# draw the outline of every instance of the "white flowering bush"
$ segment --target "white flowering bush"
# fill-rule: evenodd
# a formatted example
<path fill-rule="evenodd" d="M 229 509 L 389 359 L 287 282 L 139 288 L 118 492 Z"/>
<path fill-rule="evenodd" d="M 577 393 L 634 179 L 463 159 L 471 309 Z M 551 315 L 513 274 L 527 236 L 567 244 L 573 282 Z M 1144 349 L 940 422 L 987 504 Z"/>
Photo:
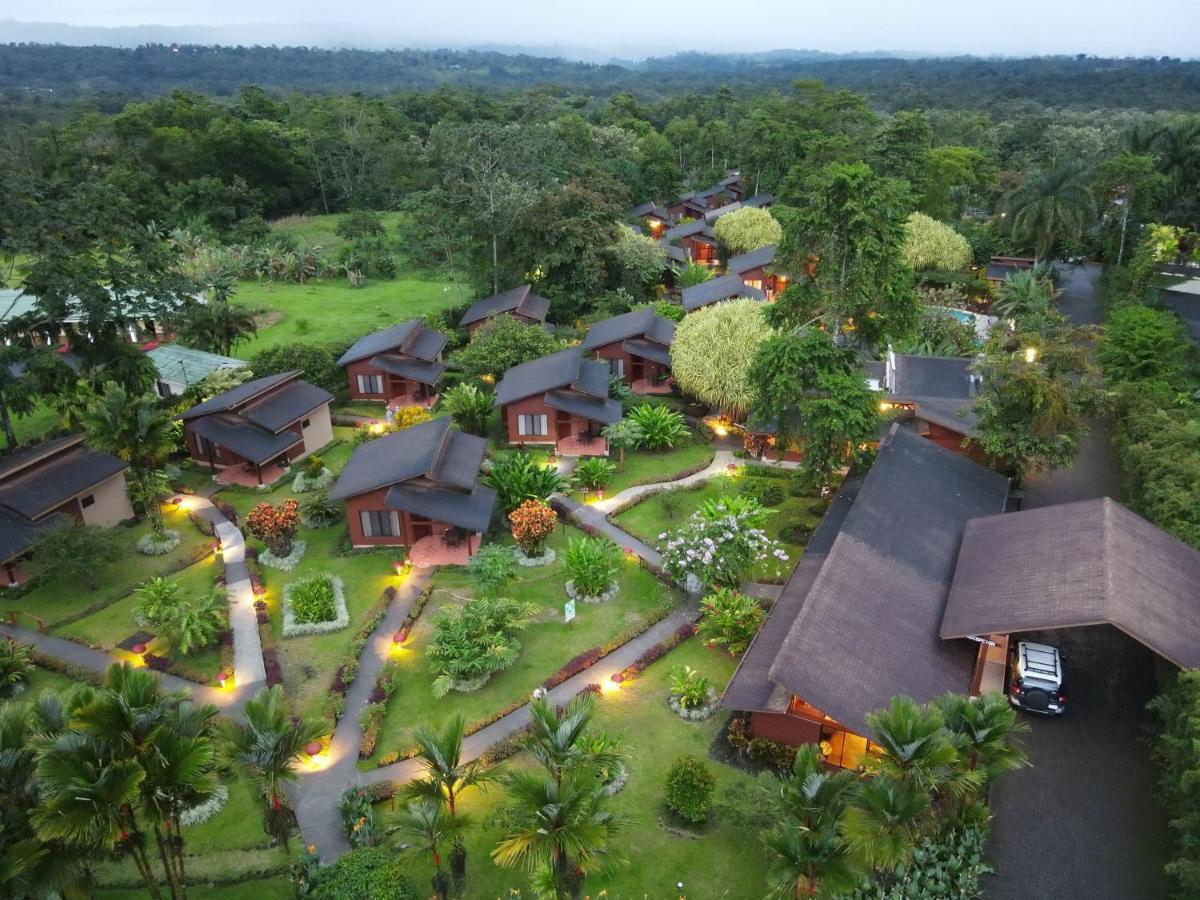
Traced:
<path fill-rule="evenodd" d="M 223 785 L 218 785 L 209 799 L 202 803 L 184 810 L 179 816 L 179 825 L 184 826 L 192 826 L 207 821 L 223 809 L 228 801 L 228 789 Z"/>
<path fill-rule="evenodd" d="M 258 557 L 258 562 L 262 565 L 284 571 L 291 571 L 301 562 L 306 548 L 306 542 L 302 540 L 294 540 L 291 551 L 287 556 L 276 556 L 271 550 L 267 549 L 261 552 Z"/>
<path fill-rule="evenodd" d="M 744 497 L 723 497 L 716 501 L 707 503 L 676 530 L 658 535 L 658 549 L 662 557 L 664 570 L 678 583 L 686 583 L 690 576 L 706 586 L 737 588 L 758 562 L 773 560 L 779 575 L 789 556 L 762 528 L 762 523 L 771 510 L 766 510 Z"/>
<path fill-rule="evenodd" d="M 328 488 L 334 481 L 333 473 L 327 468 L 322 468 L 318 474 L 314 475 L 301 471 L 296 474 L 292 483 L 292 492 L 298 494 Z"/>
<path fill-rule="evenodd" d="M 165 530 L 161 536 L 151 532 L 144 535 L 136 542 L 136 549 L 144 555 L 155 556 L 165 555 L 175 549 L 181 544 L 181 537 L 178 531 L 170 530 Z"/>
<path fill-rule="evenodd" d="M 345 598 L 343 580 L 339 577 L 327 574 L 321 574 L 291 582 L 285 589 L 283 596 L 283 634 L 285 638 L 333 632 L 348 627 L 350 620 Z"/>

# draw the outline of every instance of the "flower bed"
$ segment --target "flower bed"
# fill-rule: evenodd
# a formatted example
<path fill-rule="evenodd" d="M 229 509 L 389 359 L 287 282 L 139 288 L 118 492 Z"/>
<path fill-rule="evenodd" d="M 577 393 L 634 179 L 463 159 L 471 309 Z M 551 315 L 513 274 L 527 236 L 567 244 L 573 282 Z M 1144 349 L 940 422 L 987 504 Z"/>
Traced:
<path fill-rule="evenodd" d="M 385 715 L 387 702 L 399 686 L 401 673 L 397 661 L 389 660 L 381 669 L 377 677 L 369 702 L 362 711 L 360 721 L 363 731 L 359 751 L 359 759 L 367 759 L 374 753 L 379 731 Z"/>
<path fill-rule="evenodd" d="M 710 686 L 706 691 L 704 704 L 698 707 L 690 708 L 684 707 L 678 694 L 668 694 L 668 705 L 675 714 L 688 721 L 702 721 L 708 719 L 717 711 L 719 696 L 716 690 Z"/>
<path fill-rule="evenodd" d="M 602 593 L 598 595 L 587 595 L 581 594 L 576 590 L 573 579 L 566 582 L 565 589 L 567 596 L 572 599 L 581 602 L 591 604 L 597 604 L 611 600 L 619 593 L 619 584 L 615 581 L 611 582 L 606 590 Z"/>
<path fill-rule="evenodd" d="M 286 586 L 283 596 L 283 624 L 282 633 L 285 638 L 316 634 L 322 634 L 343 629 L 349 625 L 350 617 L 346 604 L 342 579 L 331 575 L 316 575 L 309 578 L 296 581 Z"/>
<path fill-rule="evenodd" d="M 261 565 L 285 571 L 291 571 L 299 564 L 303 557 L 307 546 L 304 540 L 294 540 L 290 554 L 283 557 L 276 556 L 271 550 L 265 549 L 258 556 L 258 561 Z"/>
<path fill-rule="evenodd" d="M 182 538 L 178 531 L 171 530 L 165 530 L 161 537 L 151 532 L 144 535 L 137 541 L 136 546 L 138 552 L 148 556 L 158 556 L 165 555 L 176 549 L 180 545 Z"/>
<path fill-rule="evenodd" d="M 334 474 L 327 468 L 322 468 L 319 474 L 313 476 L 302 471 L 297 473 L 293 480 L 291 488 L 293 493 L 298 494 L 324 489 L 330 486 L 334 480 Z"/>
<path fill-rule="evenodd" d="M 529 568 L 546 566 L 551 564 L 556 560 L 557 556 L 556 551 L 551 548 L 546 548 L 545 552 L 539 556 L 527 556 L 520 548 L 515 548 L 514 553 L 518 565 Z"/>
<path fill-rule="evenodd" d="M 691 623 L 686 623 L 678 628 L 672 635 L 647 649 L 631 664 L 619 673 L 619 678 L 613 679 L 623 682 L 634 678 L 652 664 L 660 659 L 677 646 L 694 635 L 696 631 L 695 625 Z"/>

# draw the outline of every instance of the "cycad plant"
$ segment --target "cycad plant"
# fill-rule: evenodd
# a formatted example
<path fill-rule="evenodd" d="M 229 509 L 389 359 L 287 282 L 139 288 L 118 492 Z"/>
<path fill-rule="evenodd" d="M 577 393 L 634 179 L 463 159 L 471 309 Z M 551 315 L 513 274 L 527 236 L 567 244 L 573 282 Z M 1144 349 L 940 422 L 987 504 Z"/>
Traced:
<path fill-rule="evenodd" d="M 941 795 L 961 797 L 978 788 L 983 780 L 983 773 L 964 767 L 960 748 L 963 742 L 946 728 L 943 713 L 933 705 L 920 706 L 907 696 L 894 697 L 887 708 L 867 715 L 866 720 L 870 728 L 873 742 L 883 751 L 880 755 L 867 757 L 868 770 L 879 775 L 890 777 L 900 785 L 935 797 Z"/>

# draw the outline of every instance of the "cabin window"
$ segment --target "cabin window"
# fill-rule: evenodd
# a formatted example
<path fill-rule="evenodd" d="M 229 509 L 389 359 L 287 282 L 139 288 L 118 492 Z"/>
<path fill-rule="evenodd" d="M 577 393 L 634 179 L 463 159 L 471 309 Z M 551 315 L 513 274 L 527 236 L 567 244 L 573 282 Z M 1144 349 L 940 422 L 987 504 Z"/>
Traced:
<path fill-rule="evenodd" d="M 625 373 L 624 366 L 625 359 L 621 358 L 614 358 L 609 360 L 610 373 L 615 376 L 619 377 L 623 377 Z"/>
<path fill-rule="evenodd" d="M 94 505 L 95 501 L 94 495 L 89 494 L 85 496 L 81 499 L 81 507 L 86 509 Z"/>
<path fill-rule="evenodd" d="M 369 394 L 383 394 L 383 377 L 380 375 L 363 375 L 359 374 L 357 378 L 359 392 Z"/>
<path fill-rule="evenodd" d="M 310 419 L 305 418 L 301 424 L 302 429 L 308 429 L 310 426 Z"/>
<path fill-rule="evenodd" d="M 382 511 L 360 511 L 360 522 L 365 537 L 398 537 L 400 533 L 399 517 L 397 511 L 386 510 Z"/>
<path fill-rule="evenodd" d="M 523 415 L 518 415 L 518 436 L 539 436 L 548 435 L 548 422 L 546 414 L 527 414 Z"/>
<path fill-rule="evenodd" d="M 164 399 L 168 399 L 173 395 L 170 386 L 165 382 L 160 380 L 156 382 L 156 389 L 159 396 Z"/>

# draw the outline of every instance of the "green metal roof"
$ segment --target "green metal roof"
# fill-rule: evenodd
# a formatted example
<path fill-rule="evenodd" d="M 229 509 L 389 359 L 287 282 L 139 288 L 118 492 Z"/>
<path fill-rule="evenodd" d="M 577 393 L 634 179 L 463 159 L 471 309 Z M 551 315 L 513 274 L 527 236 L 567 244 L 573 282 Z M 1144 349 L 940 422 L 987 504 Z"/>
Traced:
<path fill-rule="evenodd" d="M 240 368 L 246 366 L 246 362 L 238 359 L 191 348 L 177 344 L 169 344 L 156 347 L 145 354 L 154 362 L 160 377 L 163 381 L 191 386 L 198 383 L 214 371 L 224 368 Z"/>

